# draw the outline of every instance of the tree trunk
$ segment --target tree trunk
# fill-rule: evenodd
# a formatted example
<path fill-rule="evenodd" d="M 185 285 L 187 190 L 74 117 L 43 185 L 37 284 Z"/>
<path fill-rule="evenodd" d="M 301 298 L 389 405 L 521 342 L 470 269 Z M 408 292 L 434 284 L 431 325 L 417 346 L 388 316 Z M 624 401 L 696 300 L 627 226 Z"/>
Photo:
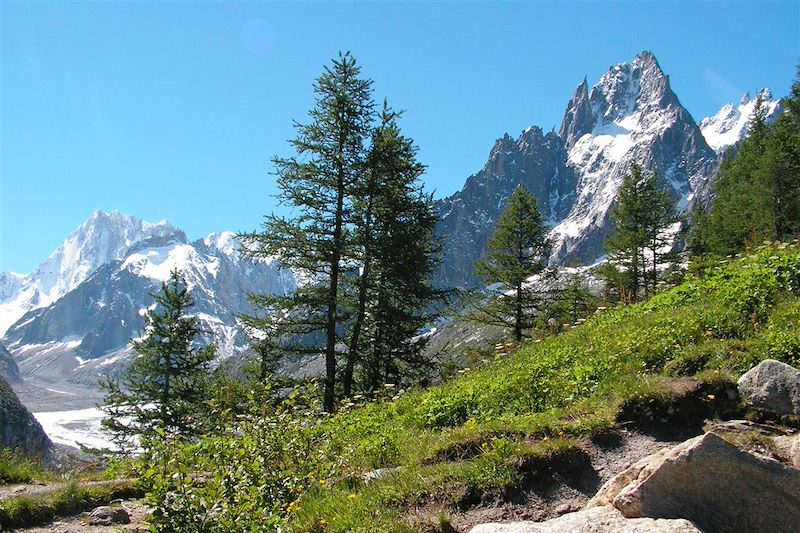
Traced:
<path fill-rule="evenodd" d="M 360 335 L 364 320 L 366 304 L 367 287 L 370 273 L 371 263 L 371 235 L 372 203 L 373 187 L 371 186 L 369 192 L 369 196 L 365 220 L 365 235 L 364 264 L 362 274 L 359 281 L 359 290 L 357 310 L 352 332 L 350 346 L 348 350 L 347 360 L 343 382 L 344 396 L 349 398 L 352 394 L 352 386 L 354 367 L 359 355 L 359 345 Z"/>

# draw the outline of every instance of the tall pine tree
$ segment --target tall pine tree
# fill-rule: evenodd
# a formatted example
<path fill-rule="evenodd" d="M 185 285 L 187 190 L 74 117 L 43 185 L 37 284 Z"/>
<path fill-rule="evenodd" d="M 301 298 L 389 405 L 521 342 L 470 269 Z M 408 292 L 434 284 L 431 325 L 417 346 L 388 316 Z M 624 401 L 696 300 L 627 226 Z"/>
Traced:
<path fill-rule="evenodd" d="M 268 216 L 262 232 L 243 235 L 249 254 L 259 257 L 278 255 L 283 265 L 304 276 L 308 283 L 288 297 L 264 302 L 274 311 L 288 316 L 295 333 L 302 332 L 309 334 L 320 331 L 325 339 L 320 349 L 325 356 L 324 410 L 334 411 L 337 376 L 337 345 L 342 341 L 343 321 L 340 288 L 345 264 L 353 257 L 353 200 L 361 186 L 365 169 L 365 151 L 373 117 L 372 81 L 360 77 L 360 68 L 350 53 L 344 53 L 326 67 L 314 85 L 316 105 L 309 113 L 311 122 L 306 124 L 295 123 L 297 135 L 291 142 L 297 156 L 274 159 L 280 192 L 279 200 L 293 208 L 293 216 L 289 218 L 274 215 Z"/>
<path fill-rule="evenodd" d="M 352 395 L 357 372 L 360 377 L 357 384 L 361 390 L 375 390 L 380 384 L 389 380 L 397 382 L 407 378 L 431 364 L 422 354 L 423 343 L 418 336 L 420 328 L 430 321 L 432 305 L 444 294 L 431 286 L 430 280 L 438 261 L 438 248 L 432 234 L 437 218 L 431 198 L 423 192 L 418 181 L 425 168 L 416 159 L 417 149 L 410 138 L 403 136 L 397 123 L 398 113 L 392 111 L 385 102 L 380 123 L 373 132 L 367 164 L 367 177 L 360 198 L 354 204 L 359 223 L 356 229 L 360 251 L 359 272 L 353 278 L 353 313 L 343 385 L 344 395 Z"/>

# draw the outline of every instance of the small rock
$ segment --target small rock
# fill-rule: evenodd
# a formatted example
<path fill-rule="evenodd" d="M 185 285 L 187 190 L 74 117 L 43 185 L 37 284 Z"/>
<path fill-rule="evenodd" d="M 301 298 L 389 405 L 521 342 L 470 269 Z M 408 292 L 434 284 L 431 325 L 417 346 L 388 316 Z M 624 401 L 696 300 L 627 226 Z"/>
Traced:
<path fill-rule="evenodd" d="M 741 397 L 749 400 L 753 407 L 770 411 L 779 415 L 800 415 L 800 370 L 779 361 L 767 359 L 763 361 L 743 375 L 738 382 L 738 389 Z"/>
<path fill-rule="evenodd" d="M 774 437 L 773 443 L 780 455 L 796 468 L 800 468 L 800 434 Z"/>
<path fill-rule="evenodd" d="M 97 525 L 108 526 L 116 524 L 126 524 L 130 523 L 130 516 L 126 510 L 109 506 L 100 506 L 91 511 L 89 515 L 89 521 L 90 525 Z"/>
<path fill-rule="evenodd" d="M 373 470 L 362 475 L 366 485 L 374 481 L 386 477 L 401 470 L 401 467 L 392 467 L 390 468 L 381 468 Z"/>
<path fill-rule="evenodd" d="M 558 506 L 554 511 L 559 516 L 572 512 L 579 511 L 583 506 L 575 502 L 568 502 Z"/>

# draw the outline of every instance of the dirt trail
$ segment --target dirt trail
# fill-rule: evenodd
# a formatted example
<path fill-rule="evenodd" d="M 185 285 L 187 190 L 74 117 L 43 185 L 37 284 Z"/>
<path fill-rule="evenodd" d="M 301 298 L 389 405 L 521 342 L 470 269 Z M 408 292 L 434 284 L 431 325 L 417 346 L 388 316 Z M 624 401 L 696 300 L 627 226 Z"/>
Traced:
<path fill-rule="evenodd" d="M 456 532 L 467 532 L 475 525 L 487 522 L 502 522 L 528 520 L 541 521 L 556 517 L 569 512 L 580 510 L 605 482 L 638 460 L 664 448 L 673 446 L 683 439 L 662 439 L 635 431 L 622 429 L 582 442 L 582 447 L 588 458 L 587 462 L 579 466 L 556 469 L 551 475 L 527 484 L 517 492 L 492 500 L 478 502 L 461 510 L 448 510 L 452 526 Z M 428 508 L 411 512 L 412 516 L 429 519 L 441 510 Z"/>
<path fill-rule="evenodd" d="M 117 524 L 109 526 L 89 525 L 88 512 L 75 517 L 59 519 L 47 525 L 28 528 L 14 529 L 18 533 L 118 533 L 123 531 L 127 533 L 144 533 L 150 528 L 147 519 L 151 511 L 138 500 L 128 500 L 114 505 L 123 508 L 130 515 L 130 524 Z"/>

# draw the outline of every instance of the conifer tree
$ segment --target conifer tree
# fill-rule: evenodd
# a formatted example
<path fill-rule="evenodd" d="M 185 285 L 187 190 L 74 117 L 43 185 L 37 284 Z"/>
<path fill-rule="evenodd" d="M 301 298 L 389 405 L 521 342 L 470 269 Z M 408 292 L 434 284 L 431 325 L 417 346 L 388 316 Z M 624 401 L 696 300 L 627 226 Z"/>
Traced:
<path fill-rule="evenodd" d="M 640 165 L 632 162 L 630 172 L 624 177 L 611 212 L 614 228 L 604 243 L 611 256 L 604 270 L 604 274 L 611 283 L 617 284 L 620 300 L 627 302 L 637 301 L 642 293 L 646 295 L 655 291 L 658 279 L 658 268 L 663 260 L 659 251 L 668 244 L 663 231 L 676 220 L 674 212 L 674 200 L 663 190 L 658 187 L 656 172 L 645 175 Z"/>
<path fill-rule="evenodd" d="M 380 124 L 373 131 L 367 163 L 367 178 L 362 192 L 354 205 L 358 218 L 357 229 L 360 271 L 353 279 L 353 312 L 343 384 L 344 395 L 352 395 L 355 370 L 360 370 L 360 387 L 365 390 L 375 390 L 382 380 L 398 381 L 431 363 L 421 356 L 423 343 L 414 338 L 431 317 L 428 309 L 444 294 L 430 286 L 430 279 L 438 262 L 438 249 L 432 235 L 437 218 L 431 198 L 421 190 L 418 180 L 425 168 L 416 159 L 417 150 L 412 140 L 402 134 L 397 122 L 400 113 L 393 112 L 385 101 Z"/>
<path fill-rule="evenodd" d="M 527 278 L 545 271 L 544 259 L 547 254 L 546 229 L 541 220 L 541 214 L 535 197 L 524 185 L 519 185 L 513 192 L 505 209 L 499 217 L 493 234 L 487 243 L 485 255 L 476 263 L 476 271 L 490 287 L 490 298 L 477 304 L 468 316 L 475 321 L 510 328 L 516 341 L 521 341 L 526 332 L 535 324 L 535 313 L 541 305 L 541 295 L 526 284 Z"/>
<path fill-rule="evenodd" d="M 128 442 L 134 437 L 146 435 L 159 427 L 170 434 L 186 437 L 197 431 L 203 418 L 207 396 L 206 384 L 210 374 L 210 364 L 217 352 L 214 345 L 198 347 L 197 336 L 203 333 L 196 317 L 186 315 L 194 302 L 178 270 L 173 270 L 168 282 L 162 283 L 160 294 L 153 295 L 156 305 L 145 314 L 146 325 L 143 338 L 130 341 L 136 356 L 119 381 L 110 378 L 100 384 L 107 394 L 101 409 L 110 417 L 103 420 L 103 426 L 115 433 L 121 443 Z"/>
<path fill-rule="evenodd" d="M 775 192 L 772 188 L 769 177 L 764 171 L 764 154 L 770 130 L 765 121 L 763 104 L 759 96 L 754 114 L 750 123 L 748 136 L 740 143 L 734 155 L 723 160 L 718 178 L 715 184 L 715 195 L 709 216 L 709 234 L 710 246 L 714 252 L 725 255 L 734 253 L 743 248 L 747 242 L 753 243 L 775 238 Z"/>
<path fill-rule="evenodd" d="M 309 113 L 311 122 L 307 124 L 296 123 L 297 137 L 290 142 L 297 154 L 292 157 L 274 159 L 281 201 L 295 209 L 291 218 L 274 215 L 268 216 L 262 232 L 243 235 L 249 254 L 258 257 L 279 256 L 282 265 L 304 275 L 309 282 L 286 297 L 263 302 L 287 315 L 293 324 L 286 327 L 294 333 L 322 333 L 325 342 L 319 349 L 325 356 L 324 410 L 334 411 L 337 370 L 337 344 L 342 341 L 342 325 L 346 317 L 342 316 L 340 284 L 345 273 L 343 266 L 353 257 L 353 200 L 363 180 L 366 141 L 370 133 L 373 114 L 372 81 L 360 77 L 360 68 L 350 53 L 344 53 L 326 67 L 314 85 L 316 105 Z"/>

